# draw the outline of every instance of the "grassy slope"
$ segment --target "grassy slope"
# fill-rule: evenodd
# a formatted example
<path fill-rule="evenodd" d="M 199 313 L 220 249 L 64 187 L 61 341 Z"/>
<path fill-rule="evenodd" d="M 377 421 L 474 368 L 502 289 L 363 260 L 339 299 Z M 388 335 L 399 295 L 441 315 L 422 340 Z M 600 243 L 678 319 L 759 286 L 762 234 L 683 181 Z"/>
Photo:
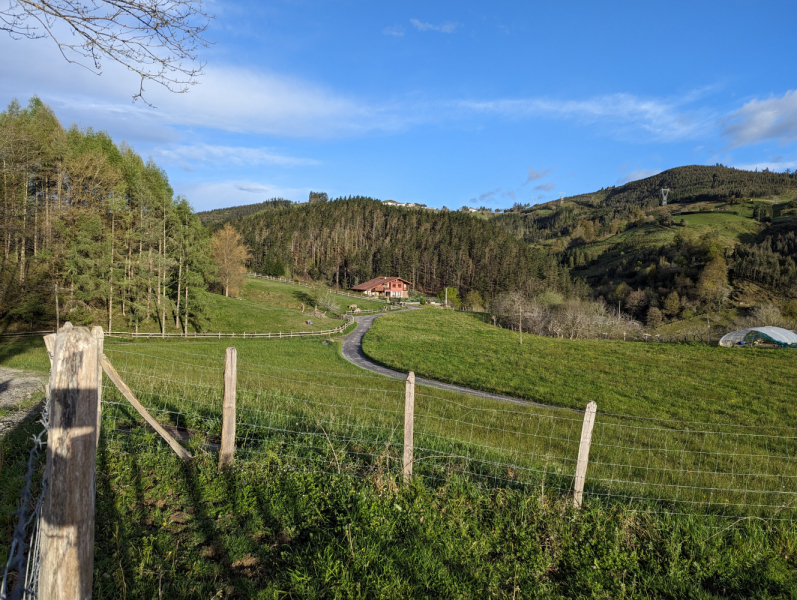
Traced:
<path fill-rule="evenodd" d="M 227 345 L 238 347 L 240 438 L 251 441 L 258 431 L 244 427 L 265 410 L 269 427 L 277 427 L 275 438 L 256 454 L 240 451 L 234 471 L 218 474 L 214 456 L 192 442 L 197 460 L 190 466 L 179 464 L 164 444 L 147 434 L 144 447 L 135 445 L 136 435 L 109 436 L 109 425 L 125 422 L 111 405 L 104 413 L 104 436 L 99 459 L 94 597 L 140 597 L 204 598 L 216 594 L 255 598 L 300 597 L 541 597 L 716 597 L 784 597 L 797 591 L 794 565 L 797 541 L 789 524 L 767 523 L 643 513 L 588 497 L 585 511 L 577 516 L 567 508 L 567 497 L 494 489 L 480 476 L 462 478 L 444 470 L 429 471 L 432 461 L 417 463 L 418 478 L 412 487 L 397 486 L 398 449 L 349 443 L 335 436 L 341 427 L 352 425 L 359 437 L 400 435 L 404 384 L 366 374 L 341 358 L 338 345 L 306 340 L 167 341 L 107 342 L 106 352 L 129 383 L 151 367 L 189 403 L 178 409 L 190 412 L 197 397 L 186 392 L 199 376 L 216 388 L 210 396 L 219 404 L 221 358 Z M 486 408 L 497 404 L 419 387 L 419 392 L 453 400 L 454 414 L 442 413 L 454 427 L 463 423 L 465 431 L 441 430 L 433 418 L 433 431 L 478 443 L 464 408 Z M 0 365 L 45 369 L 47 360 L 40 340 L 0 347 Z M 318 418 L 327 425 L 323 436 L 307 437 L 280 432 L 303 418 L 311 429 Z M 416 408 L 416 443 L 424 444 L 425 424 L 435 408 L 423 401 Z M 467 315 L 415 310 L 412 316 L 465 319 L 458 326 L 482 325 Z M 152 409 L 159 405 L 150 380 L 133 386 Z M 386 452 L 391 461 L 370 460 L 368 452 Z M 403 315 L 393 315 L 376 320 L 387 325 Z M 439 321 L 421 327 L 451 326 L 453 321 Z M 576 351 L 576 359 L 595 357 Z"/>
<path fill-rule="evenodd" d="M 629 343 L 598 340 L 561 340 L 526 335 L 520 347 L 517 333 L 492 327 L 467 314 L 428 309 L 378 318 L 364 340 L 364 351 L 376 360 L 391 367 L 440 380 L 512 395 L 558 406 L 582 408 L 590 401 L 596 401 L 600 411 L 645 416 L 754 425 L 780 425 L 797 426 L 797 414 L 793 409 L 797 365 L 793 351 L 743 350 L 691 345 Z"/>

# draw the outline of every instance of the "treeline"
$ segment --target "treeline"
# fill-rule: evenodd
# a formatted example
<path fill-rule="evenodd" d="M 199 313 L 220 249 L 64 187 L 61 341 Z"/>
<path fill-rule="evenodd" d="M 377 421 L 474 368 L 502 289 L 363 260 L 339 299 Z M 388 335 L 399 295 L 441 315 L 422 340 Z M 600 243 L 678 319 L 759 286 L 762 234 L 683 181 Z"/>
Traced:
<path fill-rule="evenodd" d="M 413 282 L 420 291 L 436 293 L 446 286 L 452 286 L 464 293 L 474 289 L 489 298 L 511 289 L 555 290 L 566 295 L 589 293 L 584 284 L 573 283 L 567 272 L 550 253 L 529 247 L 492 223 L 458 212 L 436 212 L 388 207 L 376 200 L 364 197 L 348 197 L 326 202 L 265 210 L 235 222 L 235 226 L 243 235 L 252 252 L 254 270 L 263 274 L 308 277 L 346 288 L 381 275 L 401 276 Z"/>
<path fill-rule="evenodd" d="M 286 200 L 281 198 L 273 198 L 263 202 L 247 205 L 230 207 L 198 212 L 197 215 L 203 224 L 212 229 L 220 228 L 224 223 L 240 219 L 260 211 L 272 208 L 284 208 L 293 204 L 290 200 Z"/>
<path fill-rule="evenodd" d="M 189 322 L 198 327 L 203 320 L 202 293 L 213 274 L 207 232 L 185 198 L 175 196 L 164 172 L 152 160 L 145 161 L 124 143 L 118 147 L 106 133 L 62 127 L 51 109 L 34 97 L 24 109 L 14 100 L 0 115 L 0 221 L 3 256 L 0 271 L 0 320 L 36 326 L 55 322 L 56 293 L 62 321 L 67 319 L 77 324 L 92 323 L 98 314 L 105 314 L 108 330 L 121 325 L 136 327 L 153 320 L 163 330 L 171 323 L 179 330 L 186 330 Z"/>
<path fill-rule="evenodd" d="M 495 217 L 495 222 L 514 235 L 530 243 L 535 243 L 554 238 L 568 238 L 564 245 L 573 240 L 587 243 L 616 233 L 644 221 L 646 212 L 658 206 L 661 198 L 661 189 L 669 189 L 667 204 L 686 204 L 704 201 L 737 203 L 747 198 L 760 198 L 783 194 L 797 188 L 797 173 L 778 173 L 767 171 L 749 171 L 721 166 L 702 166 L 692 165 L 667 170 L 657 175 L 616 187 L 605 188 L 593 193 L 564 198 L 561 202 L 552 202 L 542 206 L 515 209 Z"/>
<path fill-rule="evenodd" d="M 797 219 L 788 222 L 771 225 L 760 234 L 758 241 L 750 244 L 738 244 L 735 249 L 731 263 L 731 272 L 733 277 L 752 281 L 789 296 L 797 296 L 797 264 L 794 260 L 797 256 Z"/>

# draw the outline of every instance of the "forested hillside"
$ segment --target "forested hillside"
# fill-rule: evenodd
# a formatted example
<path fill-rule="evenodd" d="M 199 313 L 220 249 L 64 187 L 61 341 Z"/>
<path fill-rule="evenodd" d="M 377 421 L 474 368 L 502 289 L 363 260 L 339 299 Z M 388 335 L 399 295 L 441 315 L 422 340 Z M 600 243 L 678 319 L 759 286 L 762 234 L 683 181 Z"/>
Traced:
<path fill-rule="evenodd" d="M 197 214 L 202 223 L 212 229 L 221 227 L 224 223 L 239 219 L 263 210 L 274 208 L 280 208 L 293 205 L 292 201 L 279 198 L 274 198 L 266 201 L 249 205 L 244 205 L 199 212 Z"/>
<path fill-rule="evenodd" d="M 532 207 L 515 206 L 511 211 L 494 217 L 493 221 L 512 234 L 534 246 L 547 248 L 576 277 L 584 277 L 592 288 L 594 297 L 601 297 L 640 320 L 655 324 L 670 318 L 684 317 L 725 307 L 745 281 L 760 285 L 786 302 L 797 295 L 797 176 L 793 173 L 753 172 L 719 166 L 691 166 L 676 168 L 639 181 Z M 661 203 L 661 188 L 670 189 L 666 206 Z M 755 303 L 755 298 L 744 298 L 743 304 Z"/>
<path fill-rule="evenodd" d="M 201 292 L 213 270 L 209 257 L 208 234 L 184 197 L 175 197 L 166 175 L 152 160 L 146 162 L 124 143 L 117 146 L 106 133 L 62 127 L 51 109 L 34 97 L 24 109 L 14 100 L 0 116 L 0 153 L 2 173 L 0 180 L 0 235 L 4 246 L 0 274 L 0 319 L 6 325 L 11 323 L 31 327 L 47 325 L 55 321 L 56 289 L 62 321 L 68 319 L 77 324 L 96 322 L 97 315 L 105 315 L 103 325 L 110 329 L 121 325 L 133 327 L 153 319 L 163 328 L 168 321 L 182 328 L 186 321 L 202 321 Z"/>
<path fill-rule="evenodd" d="M 418 290 L 436 293 L 448 285 L 464 291 L 475 290 L 490 298 L 503 291 L 519 288 L 532 292 L 550 289 L 569 294 L 575 291 L 566 270 L 551 253 L 531 247 L 494 224 L 462 213 L 393 208 L 369 198 L 350 197 L 332 201 L 265 210 L 235 222 L 253 252 L 253 270 L 267 274 L 309 277 L 348 287 L 380 275 L 397 275 L 414 282 Z"/>

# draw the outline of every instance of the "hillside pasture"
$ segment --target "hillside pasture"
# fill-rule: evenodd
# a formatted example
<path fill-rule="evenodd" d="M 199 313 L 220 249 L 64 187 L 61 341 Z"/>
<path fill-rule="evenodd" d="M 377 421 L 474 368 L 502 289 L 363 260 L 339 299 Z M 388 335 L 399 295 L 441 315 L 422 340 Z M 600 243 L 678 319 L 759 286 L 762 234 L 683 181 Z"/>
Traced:
<path fill-rule="evenodd" d="M 412 370 L 425 377 L 557 406 L 581 409 L 590 401 L 596 401 L 600 411 L 645 417 L 760 426 L 797 427 L 797 411 L 793 410 L 797 372 L 797 356 L 794 352 L 751 349 L 728 349 L 700 344 L 666 344 L 601 340 L 564 340 L 524 334 L 521 346 L 516 332 L 496 328 L 469 314 L 432 309 L 427 309 L 379 317 L 363 340 L 363 350 L 376 361 L 401 371 Z"/>

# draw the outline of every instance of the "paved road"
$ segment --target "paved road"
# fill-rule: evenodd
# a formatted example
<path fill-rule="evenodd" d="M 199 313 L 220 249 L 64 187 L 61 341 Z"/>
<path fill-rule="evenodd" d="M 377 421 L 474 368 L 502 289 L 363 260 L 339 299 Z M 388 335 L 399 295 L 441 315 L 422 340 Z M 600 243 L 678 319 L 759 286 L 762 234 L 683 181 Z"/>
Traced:
<path fill-rule="evenodd" d="M 354 364 L 364 369 L 387 376 L 400 379 L 406 379 L 406 373 L 402 373 L 377 364 L 366 356 L 362 349 L 362 340 L 365 334 L 369 330 L 375 319 L 392 313 L 386 313 L 359 317 L 355 317 L 357 328 L 345 338 L 342 347 L 342 353 L 345 358 Z M 487 398 L 515 404 L 537 406 L 547 408 L 557 408 L 506 396 L 485 392 L 464 387 L 416 377 L 416 385 L 422 385 L 483 398 Z"/>

